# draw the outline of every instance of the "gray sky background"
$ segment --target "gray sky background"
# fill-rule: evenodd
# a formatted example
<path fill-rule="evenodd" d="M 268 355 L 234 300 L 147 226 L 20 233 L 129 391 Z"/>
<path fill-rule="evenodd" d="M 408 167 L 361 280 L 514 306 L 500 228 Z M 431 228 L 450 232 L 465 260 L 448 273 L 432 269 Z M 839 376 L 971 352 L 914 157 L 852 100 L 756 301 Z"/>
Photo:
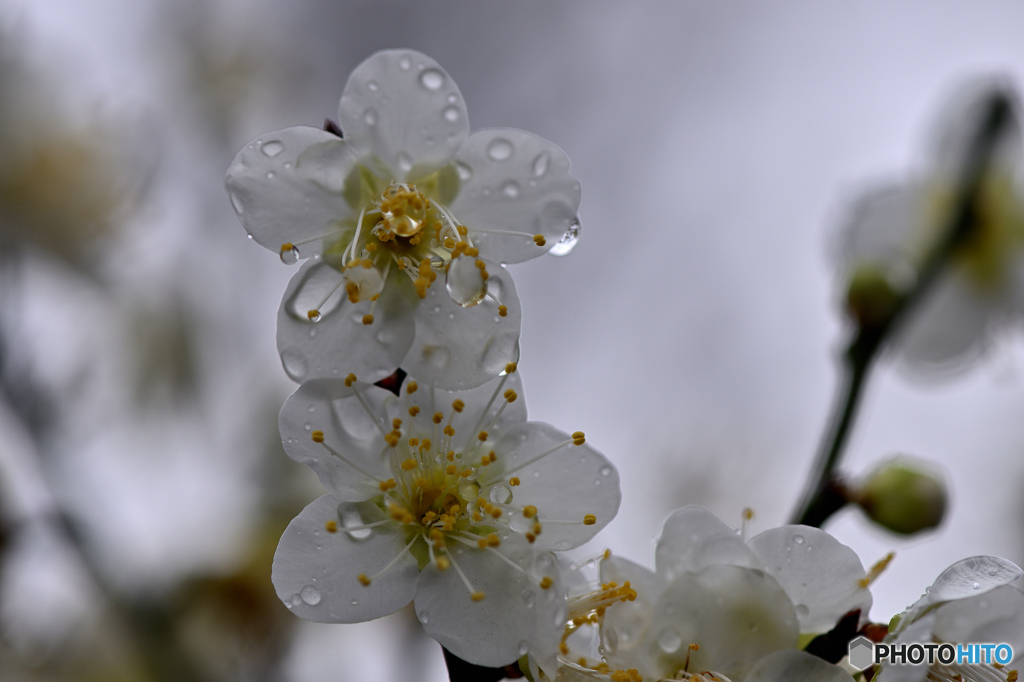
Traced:
<path fill-rule="evenodd" d="M 155 283 L 188 273 L 225 295 L 237 323 L 222 341 L 251 361 L 228 372 L 211 361 L 210 374 L 225 382 L 224 400 L 255 371 L 288 390 L 274 351 L 274 314 L 291 270 L 245 238 L 222 191 L 222 171 L 244 142 L 270 130 L 332 118 L 349 71 L 376 49 L 410 46 L 435 58 L 460 85 L 473 127 L 522 127 L 564 148 L 583 187 L 581 243 L 566 259 L 543 258 L 512 268 L 524 309 L 521 366 L 531 418 L 580 431 L 616 464 L 622 477 L 623 503 L 619 516 L 582 555 L 609 546 L 617 553 L 650 564 L 659 523 L 673 507 L 699 502 L 736 525 L 745 506 L 755 509 L 754 532 L 785 522 L 805 478 L 836 388 L 837 356 L 843 337 L 828 247 L 848 204 L 863 189 L 907 177 L 924 166 L 930 128 L 948 94 L 968 77 L 997 73 L 1024 86 L 1024 5 L 1014 2 L 630 2 L 529 0 L 434 2 L 129 2 L 122 0 L 3 0 L 4 17 L 59 63 L 74 91 L 147 122 L 162 154 L 146 230 L 128 246 L 117 278 Z M 884 621 L 914 600 L 942 569 L 959 558 L 984 553 L 1024 561 L 1022 485 L 1024 481 L 1024 346 L 1020 334 L 1002 339 L 970 370 L 942 381 L 920 381 L 884 361 L 873 378 L 847 458 L 847 471 L 861 475 L 884 455 L 902 451 L 937 461 L 947 473 L 953 494 L 949 517 L 940 531 L 908 542 L 872 527 L 856 512 L 845 512 L 827 528 L 870 564 L 895 549 L 897 558 L 876 585 L 873 618 Z M 244 63 L 260 67 L 257 84 L 220 142 L 192 134 L 202 109 L 178 96 L 186 75 L 181 25 L 211 53 L 242 53 Z M 297 680 L 314 679 L 318 670 L 380 672 L 382 663 L 364 650 L 383 639 L 386 624 L 344 626 L 345 644 L 325 644 L 332 635 L 313 628 L 294 655 Z M 169 525 L 162 556 L 175 554 L 204 522 L 214 545 L 230 540 L 209 516 Z M 231 462 L 224 462 L 195 495 L 232 495 Z M 138 466 L 116 491 L 131 491 L 133 476 L 154 475 Z M 145 502 L 127 492 L 121 516 Z"/>

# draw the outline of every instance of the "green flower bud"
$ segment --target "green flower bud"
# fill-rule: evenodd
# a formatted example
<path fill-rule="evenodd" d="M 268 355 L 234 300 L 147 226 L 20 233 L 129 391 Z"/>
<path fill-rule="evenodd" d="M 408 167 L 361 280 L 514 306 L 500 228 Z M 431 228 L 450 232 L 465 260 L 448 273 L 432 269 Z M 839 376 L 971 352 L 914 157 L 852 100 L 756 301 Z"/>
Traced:
<path fill-rule="evenodd" d="M 885 321 L 893 314 L 902 294 L 896 290 L 884 270 L 876 265 L 864 264 L 856 268 L 850 278 L 846 293 L 845 306 L 848 313 L 861 327 L 873 327 Z"/>
<path fill-rule="evenodd" d="M 896 533 L 909 535 L 936 527 L 942 522 L 947 503 L 946 485 L 928 463 L 904 457 L 896 457 L 880 465 L 853 494 L 854 500 L 874 522 Z"/>

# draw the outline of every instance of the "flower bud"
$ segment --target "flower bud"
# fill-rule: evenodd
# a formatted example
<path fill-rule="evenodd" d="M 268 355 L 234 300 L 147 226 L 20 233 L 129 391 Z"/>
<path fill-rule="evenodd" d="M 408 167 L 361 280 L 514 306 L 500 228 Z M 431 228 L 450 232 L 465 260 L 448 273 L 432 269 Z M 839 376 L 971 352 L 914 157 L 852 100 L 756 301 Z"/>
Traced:
<path fill-rule="evenodd" d="M 892 315 L 900 299 L 901 295 L 894 287 L 884 270 L 875 265 L 865 264 L 856 268 L 850 277 L 845 298 L 846 312 L 862 327 L 871 327 L 881 324 Z"/>
<path fill-rule="evenodd" d="M 925 462 L 902 457 L 898 457 L 881 464 L 853 494 L 854 499 L 874 522 L 896 533 L 909 535 L 936 527 L 941 523 L 947 504 L 946 486 L 939 475 Z"/>

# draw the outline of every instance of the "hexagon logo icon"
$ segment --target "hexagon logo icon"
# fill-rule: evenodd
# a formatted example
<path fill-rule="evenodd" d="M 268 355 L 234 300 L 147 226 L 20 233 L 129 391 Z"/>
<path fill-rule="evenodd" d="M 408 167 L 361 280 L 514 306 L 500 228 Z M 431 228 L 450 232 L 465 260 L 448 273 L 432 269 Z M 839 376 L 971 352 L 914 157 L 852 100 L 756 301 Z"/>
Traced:
<path fill-rule="evenodd" d="M 849 661 L 852 666 L 859 670 L 864 670 L 873 664 L 874 660 L 874 645 L 870 640 L 863 636 L 859 636 L 849 642 Z"/>

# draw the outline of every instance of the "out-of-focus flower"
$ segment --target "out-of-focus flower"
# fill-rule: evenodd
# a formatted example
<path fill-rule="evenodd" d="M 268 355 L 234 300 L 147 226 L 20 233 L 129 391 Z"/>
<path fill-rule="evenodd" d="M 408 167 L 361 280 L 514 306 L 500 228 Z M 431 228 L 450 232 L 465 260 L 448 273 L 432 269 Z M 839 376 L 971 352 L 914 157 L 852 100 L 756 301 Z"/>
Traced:
<path fill-rule="evenodd" d="M 641 679 L 748 680 L 785 679 L 780 672 L 814 657 L 796 649 L 814 635 L 830 631 L 848 612 L 859 610 L 864 618 L 872 602 L 866 573 L 855 553 L 822 530 L 803 526 L 783 526 L 758 535 L 748 541 L 705 509 L 688 505 L 667 517 L 657 544 L 655 572 L 609 553 L 600 560 L 600 579 L 603 591 L 612 586 L 628 586 L 635 595 L 621 603 L 601 599 L 601 591 L 570 600 L 570 619 L 561 640 L 562 663 L 576 674 L 558 679 L 610 679 L 616 682 Z M 586 624 L 599 625 L 598 659 L 573 653 L 575 635 Z M 846 673 L 822 661 L 807 663 L 808 679 L 849 679 Z"/>
<path fill-rule="evenodd" d="M 946 666 L 940 663 L 912 665 L 895 665 L 883 662 L 877 676 L 878 682 L 922 682 L 926 680 L 944 681 L 958 679 L 982 682 L 1003 682 L 1016 679 L 1015 669 L 1019 664 L 1024 646 L 1024 594 L 1011 583 L 1024 575 L 1024 571 L 1008 560 L 990 556 L 981 556 L 961 560 L 943 571 L 920 599 L 902 614 L 893 619 L 886 642 L 896 644 L 927 643 L 982 643 L 1009 644 L 1018 657 L 1009 666 L 955 663 Z"/>
<path fill-rule="evenodd" d="M 296 381 L 354 373 L 370 381 L 385 377 L 400 365 L 425 382 L 444 388 L 472 388 L 499 374 L 505 363 L 518 360 L 520 312 L 514 284 L 500 264 L 521 262 L 545 253 L 559 238 L 574 232 L 580 185 L 569 173 L 569 161 L 560 149 L 539 137 L 513 129 L 480 130 L 469 137 L 465 103 L 450 76 L 428 56 L 406 49 L 376 52 L 352 73 L 341 97 L 338 115 L 345 137 L 311 127 L 293 127 L 264 135 L 244 147 L 227 170 L 226 183 L 233 207 L 251 237 L 289 263 L 310 257 L 288 286 L 279 316 L 278 343 L 286 371 Z"/>
<path fill-rule="evenodd" d="M 925 368 L 957 368 L 982 351 L 994 332 L 1024 314 L 1024 172 L 1016 110 L 998 132 L 993 154 L 982 172 L 975 203 L 976 211 L 967 235 L 954 250 L 945 269 L 900 330 L 896 346 L 908 364 Z M 915 179 L 870 191 L 857 201 L 840 235 L 839 254 L 847 313 L 861 326 L 872 326 L 886 319 L 899 299 L 914 287 L 923 266 L 947 238 L 953 213 L 957 210 L 961 179 L 973 142 L 989 111 L 994 95 L 1003 91 L 1001 84 L 977 84 L 972 92 L 960 92 L 939 123 L 931 162 Z"/>
<path fill-rule="evenodd" d="M 416 612 L 426 631 L 460 658 L 488 667 L 508 664 L 531 650 L 541 652 L 547 668 L 553 669 L 560 625 L 565 622 L 565 600 L 556 564 L 549 550 L 568 550 L 587 541 L 616 515 L 620 500 L 617 472 L 603 456 L 587 445 L 581 431 L 568 435 L 544 423 L 527 422 L 517 373 L 512 365 L 501 379 L 469 391 L 449 392 L 407 381 L 399 396 L 354 378 L 310 380 L 287 400 L 280 415 L 281 436 L 288 456 L 310 466 L 330 492 L 309 505 L 288 527 L 277 550 L 272 577 L 279 596 L 299 617 L 322 622 L 359 622 L 383 616 L 415 599 Z"/>
<path fill-rule="evenodd" d="M 940 524 L 944 516 L 947 503 L 947 492 L 941 476 L 927 463 L 906 457 L 898 457 L 883 463 L 853 491 L 852 498 L 874 522 L 895 533 L 912 534 L 934 528 Z"/>

